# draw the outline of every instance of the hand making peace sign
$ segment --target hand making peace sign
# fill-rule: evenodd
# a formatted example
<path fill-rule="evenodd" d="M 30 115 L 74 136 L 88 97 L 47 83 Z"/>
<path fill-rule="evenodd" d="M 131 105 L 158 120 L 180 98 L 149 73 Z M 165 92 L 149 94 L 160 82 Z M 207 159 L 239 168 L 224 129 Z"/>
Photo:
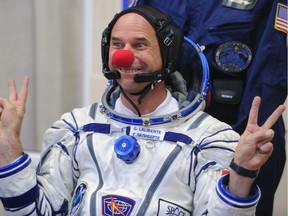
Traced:
<path fill-rule="evenodd" d="M 244 168 L 248 170 L 259 170 L 264 164 L 268 159 L 272 153 L 273 149 L 273 145 L 271 142 L 274 136 L 274 132 L 271 128 L 274 124 L 279 118 L 285 110 L 285 106 L 281 105 L 272 113 L 262 126 L 258 126 L 258 117 L 260 104 L 261 100 L 260 97 L 255 97 L 250 110 L 248 122 L 246 128 L 244 132 L 241 136 L 237 147 L 235 153 L 234 160 L 235 164 Z M 235 195 L 241 197 L 245 197 L 249 196 L 251 187 L 255 179 L 248 177 L 242 176 L 237 174 L 233 171 L 231 171 L 229 181 L 229 191 Z"/>
<path fill-rule="evenodd" d="M 267 161 L 273 150 L 273 145 L 271 142 L 274 136 L 274 132 L 271 128 L 274 124 L 279 118 L 285 110 L 285 106 L 281 105 L 272 113 L 262 126 L 258 126 L 258 121 L 259 109 L 261 100 L 260 97 L 255 97 L 252 103 L 251 109 L 250 110 L 248 122 L 245 130 L 243 134 L 241 135 L 238 146 L 235 153 L 235 162 L 244 167 L 251 170 L 255 170 L 260 169 L 261 166 Z"/>
<path fill-rule="evenodd" d="M 20 138 L 20 133 L 25 111 L 26 102 L 28 93 L 28 89 L 29 79 L 26 75 L 22 80 L 21 89 L 20 87 L 19 95 L 17 92 L 15 82 L 14 80 L 9 80 L 9 98 L 0 98 L 0 167 L 1 167 L 10 163 L 16 159 L 23 154 L 23 149 L 21 145 Z"/>

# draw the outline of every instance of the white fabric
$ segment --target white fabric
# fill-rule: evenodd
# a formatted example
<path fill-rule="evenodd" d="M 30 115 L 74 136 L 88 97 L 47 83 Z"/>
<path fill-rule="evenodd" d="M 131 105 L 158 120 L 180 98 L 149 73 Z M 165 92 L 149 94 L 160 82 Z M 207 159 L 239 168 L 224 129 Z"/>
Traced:
<path fill-rule="evenodd" d="M 176 99 L 172 97 L 171 92 L 167 90 L 166 89 L 167 93 L 165 100 L 152 112 L 142 116 L 159 116 L 167 114 L 178 111 L 179 109 L 179 105 Z M 121 98 L 120 97 L 116 100 L 115 107 L 115 111 L 116 111 L 122 114 L 130 116 L 137 116 L 137 114 L 136 114 L 126 107 L 122 102 Z"/>
<path fill-rule="evenodd" d="M 227 169 L 240 135 L 232 131 L 230 127 L 207 115 L 206 117 L 198 121 L 204 113 L 200 112 L 188 120 L 181 122 L 177 125 L 169 123 L 161 125 L 161 129 L 171 132 L 184 134 L 192 138 L 193 142 L 189 145 L 179 142 L 159 141 L 136 138 L 141 150 L 139 157 L 132 164 L 128 164 L 116 157 L 114 150 L 114 141 L 123 135 L 120 131 L 109 134 L 85 132 L 81 129 L 84 125 L 92 123 L 107 123 L 119 128 L 128 126 L 110 119 L 102 115 L 98 106 L 95 120 L 88 115 L 90 107 L 80 109 L 76 109 L 71 113 L 67 113 L 48 130 L 44 137 L 44 150 L 42 154 L 42 168 L 37 177 L 40 190 L 38 199 L 37 208 L 45 215 L 51 215 L 53 210 L 58 212 L 66 201 L 70 202 L 70 207 L 79 215 L 114 215 L 104 213 L 105 207 L 113 201 L 117 208 L 110 208 L 116 216 L 122 210 L 124 215 L 163 215 L 167 213 L 189 213 L 196 216 L 204 214 L 216 216 L 251 215 L 255 212 L 255 202 L 245 204 L 238 199 L 233 201 L 243 208 L 238 208 L 228 203 L 229 199 L 221 200 L 216 191 L 216 185 L 220 179 L 222 169 Z M 0 178 L 0 184 L 10 189 L 0 191 L 0 197 L 17 197 L 28 191 L 36 185 L 35 171 L 28 167 L 9 177 Z M 30 213 L 35 203 L 14 212 L 13 215 L 21 215 Z M 83 194 L 76 199 L 72 202 L 73 191 L 80 190 L 80 186 L 84 187 Z M 133 207 L 127 214 L 128 205 L 126 199 L 133 200 Z M 182 148 L 172 161 L 171 154 L 178 148 Z M 196 128 L 189 129 L 194 122 L 198 122 Z M 152 132 L 157 127 L 147 126 Z M 165 160 L 169 161 L 165 167 Z M 36 211 L 30 215 L 37 215 Z M 156 185 L 156 179 L 160 180 Z"/>

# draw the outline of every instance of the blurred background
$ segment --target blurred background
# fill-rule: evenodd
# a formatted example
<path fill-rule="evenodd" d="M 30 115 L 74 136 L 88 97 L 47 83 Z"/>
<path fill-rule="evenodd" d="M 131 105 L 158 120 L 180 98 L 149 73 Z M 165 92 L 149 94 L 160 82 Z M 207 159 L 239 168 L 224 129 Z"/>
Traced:
<path fill-rule="evenodd" d="M 37 160 L 38 154 L 42 146 L 42 137 L 45 130 L 64 113 L 70 111 L 74 108 L 88 105 L 93 102 L 101 100 L 101 96 L 106 86 L 107 80 L 102 76 L 101 53 L 101 38 L 102 32 L 117 11 L 122 10 L 124 0 L 84 0 L 0 0 L 0 97 L 8 97 L 8 79 L 14 79 L 19 88 L 23 76 L 27 74 L 30 78 L 29 93 L 27 104 L 27 109 L 21 136 L 24 148 Z M 287 216 L 287 165 L 276 195 L 274 216 Z M 285 113 L 285 118 L 287 123 L 287 114 Z"/>

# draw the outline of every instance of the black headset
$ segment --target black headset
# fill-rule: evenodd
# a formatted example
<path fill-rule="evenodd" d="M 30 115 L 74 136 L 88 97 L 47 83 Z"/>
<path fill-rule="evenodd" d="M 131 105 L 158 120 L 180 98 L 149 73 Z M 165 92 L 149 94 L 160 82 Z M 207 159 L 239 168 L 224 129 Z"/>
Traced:
<path fill-rule="evenodd" d="M 180 52 L 184 38 L 181 31 L 177 27 L 172 18 L 168 15 L 164 14 L 158 10 L 149 6 L 145 5 L 137 5 L 137 6 L 129 8 L 116 14 L 112 20 L 102 34 L 101 48 L 102 58 L 102 71 L 105 77 L 110 80 L 114 80 L 120 78 L 120 75 L 118 71 L 111 71 L 108 64 L 109 56 L 110 41 L 111 37 L 111 32 L 115 24 L 119 18 L 125 14 L 130 13 L 136 13 L 140 15 L 146 19 L 152 26 L 155 29 L 159 43 L 163 65 L 161 71 L 156 71 L 152 73 L 143 74 L 139 74 L 134 77 L 136 82 L 148 82 L 155 83 L 161 80 L 166 80 L 172 72 L 176 71 L 179 67 Z"/>

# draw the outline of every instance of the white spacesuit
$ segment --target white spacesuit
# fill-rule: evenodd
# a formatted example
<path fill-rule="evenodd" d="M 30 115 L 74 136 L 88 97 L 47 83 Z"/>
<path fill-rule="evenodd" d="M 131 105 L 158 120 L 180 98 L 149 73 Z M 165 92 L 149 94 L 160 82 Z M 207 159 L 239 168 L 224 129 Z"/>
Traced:
<path fill-rule="evenodd" d="M 202 61 L 202 77 L 198 83 L 198 90 L 193 89 L 193 97 L 187 100 L 189 93 L 189 87 L 179 71 L 170 74 L 172 88 L 167 85 L 168 93 L 166 99 L 153 115 L 139 116 L 127 115 L 117 100 L 119 93 L 119 87 L 112 81 L 103 95 L 102 102 L 64 114 L 44 135 L 44 147 L 37 173 L 32 169 L 30 156 L 26 154 L 11 164 L 0 169 L 0 184 L 6 187 L 0 187 L 0 195 L 6 211 L 7 215 L 66 215 L 95 215 L 124 216 L 135 215 L 139 216 L 170 215 L 196 215 L 228 216 L 235 215 L 253 215 L 260 196 L 260 189 L 255 185 L 249 198 L 240 198 L 230 194 L 227 188 L 227 180 L 229 168 L 239 136 L 229 125 L 221 122 L 202 111 L 205 106 L 209 86 L 208 81 L 208 71 L 201 49 L 197 46 L 193 46 Z M 168 106 L 177 99 L 180 107 Z M 113 23 L 124 13 L 120 13 L 112 22 L 109 28 L 113 28 Z M 175 94 L 175 90 L 183 89 L 182 93 Z M 136 13 L 146 13 L 139 9 Z M 178 99 L 185 95 L 184 100 Z"/>

